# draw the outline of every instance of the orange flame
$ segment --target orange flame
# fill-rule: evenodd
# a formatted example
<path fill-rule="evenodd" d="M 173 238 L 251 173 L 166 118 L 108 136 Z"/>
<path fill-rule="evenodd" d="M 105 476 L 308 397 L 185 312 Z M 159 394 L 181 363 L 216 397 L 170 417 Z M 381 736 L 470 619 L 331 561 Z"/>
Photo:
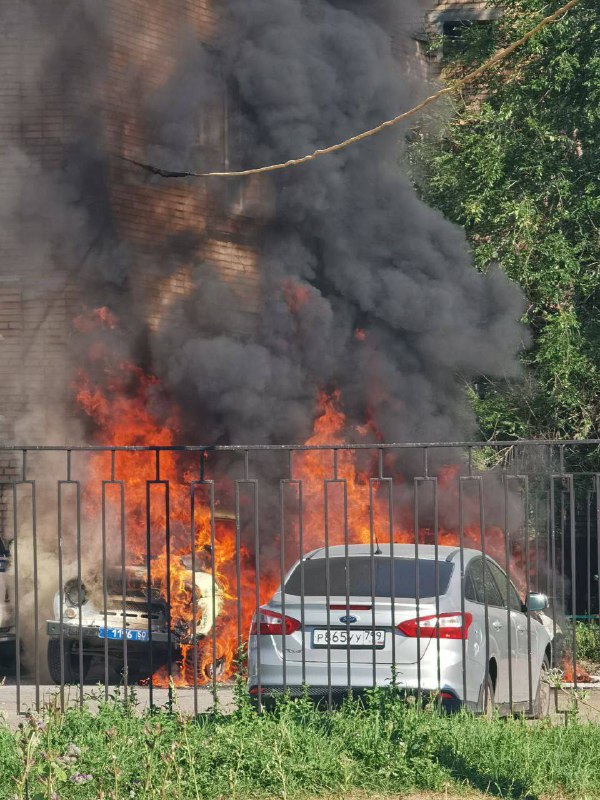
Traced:
<path fill-rule="evenodd" d="M 213 629 L 198 644 L 196 682 L 205 683 L 209 678 L 215 644 L 217 660 L 223 665 L 223 678 L 233 673 L 238 652 L 238 630 L 246 636 L 256 606 L 254 556 L 245 546 L 236 556 L 236 532 L 232 520 L 220 519 L 218 505 L 212 530 L 208 485 L 195 484 L 193 524 L 190 490 L 199 477 L 199 458 L 168 451 L 155 455 L 155 452 L 116 452 L 113 480 L 123 482 L 128 565 L 145 565 L 150 541 L 152 583 L 159 586 L 163 597 L 170 593 L 171 628 L 191 633 L 193 626 L 193 599 L 189 559 L 186 567 L 182 561 L 194 551 L 198 554 L 212 552 L 212 564 L 204 569 L 214 575 L 222 606 L 214 612 L 214 626 L 202 616 L 212 614 L 212 593 L 196 590 L 198 612 L 196 618 L 197 630 Z M 96 425 L 95 441 L 100 445 L 172 447 L 180 430 L 179 414 L 173 409 L 164 423 L 150 410 L 161 391 L 158 379 L 127 363 L 104 370 L 102 387 L 81 371 L 75 383 L 76 404 Z M 101 515 L 101 486 L 111 473 L 110 454 L 98 453 L 91 460 L 84 503 L 85 518 L 96 521 Z M 113 564 L 119 564 L 120 544 L 116 531 L 120 529 L 120 495 L 106 490 L 107 517 L 113 520 L 114 532 L 107 532 Z M 190 685 L 194 682 L 190 644 L 183 644 L 178 683 Z M 277 587 L 267 573 L 261 581 L 261 602 Z M 162 683 L 164 676 L 157 675 L 154 683 Z M 203 569 L 198 555 L 197 572 Z M 171 552 L 167 551 L 167 529 Z M 169 511 L 167 515 L 167 490 Z"/>
<path fill-rule="evenodd" d="M 212 553 L 208 570 L 219 588 L 217 607 L 202 587 L 196 586 L 196 627 L 206 633 L 196 646 L 198 664 L 197 683 L 208 682 L 214 654 L 223 667 L 219 680 L 234 674 L 240 641 L 246 638 L 256 605 L 256 561 L 252 543 L 238 547 L 234 521 L 225 515 L 215 496 L 216 515 L 212 519 L 209 498 L 210 484 L 201 482 L 201 454 L 148 451 L 95 454 L 90 463 L 84 509 L 87 519 L 98 520 L 102 513 L 102 486 L 110 474 L 113 481 L 106 486 L 105 503 L 115 531 L 108 534 L 111 562 L 118 566 L 121 550 L 119 485 L 123 486 L 127 563 L 145 565 L 150 544 L 152 580 L 164 597 L 170 595 L 171 629 L 189 633 L 194 625 L 194 602 L 189 565 L 190 553 Z M 291 480 L 286 485 L 284 541 L 286 570 L 299 556 L 325 544 L 368 543 L 375 537 L 380 542 L 414 543 L 414 529 L 406 522 L 406 509 L 394 509 L 392 493 L 404 484 L 402 475 L 393 474 L 393 486 L 385 473 L 394 466 L 385 455 L 373 457 L 374 450 L 335 449 L 349 440 L 377 442 L 382 439 L 373 421 L 352 427 L 342 409 L 340 392 L 320 393 L 313 432 L 305 444 L 316 449 L 294 452 Z M 174 447 L 181 433 L 181 422 L 177 407 L 166 394 L 158 379 L 130 363 L 111 364 L 110 348 L 93 341 L 90 355 L 95 367 L 101 365 L 99 381 L 80 371 L 75 382 L 75 399 L 80 410 L 94 423 L 96 443 L 106 446 Z M 266 602 L 281 581 L 279 556 L 270 556 L 261 557 L 259 602 Z M 184 638 L 176 681 L 187 686 L 194 682 L 192 660 L 194 644 Z M 90 324 L 78 317 L 79 330 L 90 332 L 98 324 L 112 328 L 117 320 L 104 308 L 92 313 Z M 450 465 L 438 472 L 438 491 L 457 493 L 457 466 Z M 490 553 L 502 563 L 504 558 L 503 532 L 492 528 L 486 530 Z M 286 300 L 294 309 L 307 300 L 302 287 L 287 288 Z M 438 531 L 439 545 L 459 545 L 459 533 L 442 527 Z M 465 545 L 477 547 L 481 534 L 478 526 L 465 528 Z M 419 541 L 432 541 L 432 533 L 422 528 Z M 154 683 L 166 683 L 164 669 L 154 676 Z M 300 519 L 303 533 L 302 554 L 298 550 Z"/>

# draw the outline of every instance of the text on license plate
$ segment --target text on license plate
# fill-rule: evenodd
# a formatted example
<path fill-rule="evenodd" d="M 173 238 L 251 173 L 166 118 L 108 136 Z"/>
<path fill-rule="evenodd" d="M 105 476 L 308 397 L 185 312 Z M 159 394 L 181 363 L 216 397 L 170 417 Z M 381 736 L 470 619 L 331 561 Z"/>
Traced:
<path fill-rule="evenodd" d="M 101 627 L 98 631 L 99 638 L 103 638 L 117 640 L 121 640 L 125 638 L 132 641 L 141 641 L 145 642 L 149 641 L 149 632 L 146 630 L 132 630 L 128 629 L 125 631 L 121 628 L 105 628 Z"/>
<path fill-rule="evenodd" d="M 376 648 L 382 648 L 385 644 L 385 630 L 375 630 L 375 639 L 373 639 L 373 630 L 345 630 L 333 629 L 329 631 L 325 630 L 313 630 L 313 647 L 351 647 L 373 647 L 373 641 Z"/>

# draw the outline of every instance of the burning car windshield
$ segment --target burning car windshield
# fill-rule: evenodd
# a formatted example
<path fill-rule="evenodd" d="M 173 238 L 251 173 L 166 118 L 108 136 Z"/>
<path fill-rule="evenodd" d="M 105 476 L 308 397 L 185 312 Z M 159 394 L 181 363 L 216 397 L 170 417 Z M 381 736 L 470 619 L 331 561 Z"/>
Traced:
<path fill-rule="evenodd" d="M 394 598 L 416 598 L 416 566 L 418 562 L 418 588 L 420 597 L 431 597 L 437 594 L 436 587 L 435 560 L 419 559 L 394 558 L 393 585 L 392 580 L 391 559 L 379 556 L 351 557 L 347 559 L 338 556 L 329 558 L 329 596 L 345 596 L 347 591 L 350 596 L 391 598 L 393 593 Z M 306 561 L 296 567 L 285 584 L 285 593 L 293 595 L 301 595 L 302 579 L 303 570 L 304 596 L 326 596 L 327 589 L 326 558 Z M 438 573 L 439 595 L 443 594 L 447 591 L 453 567 L 450 563 L 438 560 Z M 347 565 L 349 574 L 348 589 L 346 578 L 347 574 L 346 569 Z"/>

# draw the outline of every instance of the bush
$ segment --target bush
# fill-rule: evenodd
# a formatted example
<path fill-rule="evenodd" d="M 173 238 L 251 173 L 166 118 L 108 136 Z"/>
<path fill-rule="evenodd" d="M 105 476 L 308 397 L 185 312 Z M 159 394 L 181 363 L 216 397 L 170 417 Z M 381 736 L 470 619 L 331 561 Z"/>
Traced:
<path fill-rule="evenodd" d="M 594 663 L 600 663 L 600 628 L 597 622 L 577 622 L 576 627 L 576 642 L 578 659 L 582 659 Z"/>

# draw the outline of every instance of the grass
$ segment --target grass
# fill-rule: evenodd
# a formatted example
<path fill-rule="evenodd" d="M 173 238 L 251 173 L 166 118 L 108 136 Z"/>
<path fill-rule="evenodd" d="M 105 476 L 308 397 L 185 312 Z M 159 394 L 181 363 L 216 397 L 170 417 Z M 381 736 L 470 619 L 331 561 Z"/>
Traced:
<path fill-rule="evenodd" d="M 366 796 L 448 791 L 461 794 L 476 790 L 503 797 L 557 797 L 600 798 L 600 727 L 573 722 L 562 727 L 516 720 L 483 720 L 464 713 L 450 717 L 431 710 L 421 711 L 375 691 L 362 704 L 354 700 L 335 712 L 316 711 L 308 701 L 284 701 L 271 713 L 258 715 L 243 700 L 233 715 L 207 715 L 196 719 L 165 711 L 142 714 L 113 700 L 94 713 L 87 709 L 29 718 L 16 733 L 0 728 L 0 798 L 119 800 L 123 799 L 208 800 L 263 798 L 298 798 L 341 795 Z"/>

